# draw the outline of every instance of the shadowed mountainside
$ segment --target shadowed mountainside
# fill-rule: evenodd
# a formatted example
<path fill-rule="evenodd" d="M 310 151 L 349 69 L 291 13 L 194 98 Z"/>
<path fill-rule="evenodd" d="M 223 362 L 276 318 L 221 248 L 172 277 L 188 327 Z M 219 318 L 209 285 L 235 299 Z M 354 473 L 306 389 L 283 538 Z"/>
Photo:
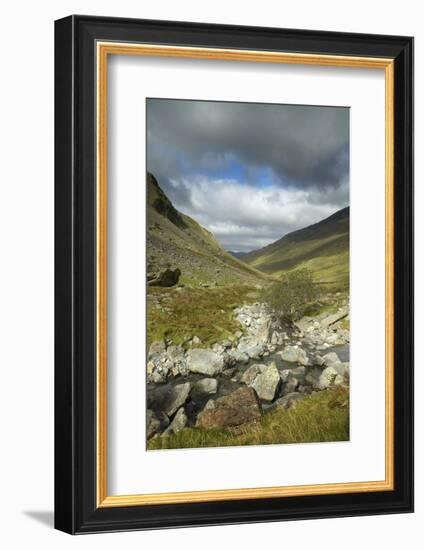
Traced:
<path fill-rule="evenodd" d="M 307 268 L 311 270 L 317 282 L 347 286 L 349 278 L 349 206 L 336 212 L 327 218 L 315 224 L 288 234 L 282 238 L 261 249 L 249 253 L 242 256 L 242 260 L 253 267 L 271 275 L 280 275 L 285 272 L 299 268 Z"/>
<path fill-rule="evenodd" d="M 179 268 L 181 272 L 181 283 L 191 286 L 203 286 L 242 283 L 253 284 L 260 283 L 267 279 L 267 275 L 244 263 L 224 250 L 214 236 L 192 218 L 178 211 L 173 205 L 161 188 L 155 177 L 147 172 L 147 273 L 154 273 L 167 268 Z"/>

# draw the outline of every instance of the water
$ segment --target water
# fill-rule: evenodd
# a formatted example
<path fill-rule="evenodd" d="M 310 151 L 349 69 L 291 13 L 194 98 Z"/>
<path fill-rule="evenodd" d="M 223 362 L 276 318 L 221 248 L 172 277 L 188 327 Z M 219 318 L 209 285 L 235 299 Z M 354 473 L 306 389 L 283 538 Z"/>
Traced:
<path fill-rule="evenodd" d="M 349 344 L 345 344 L 343 345 L 335 346 L 327 349 L 325 352 L 321 352 L 322 355 L 326 354 L 324 353 L 334 352 L 337 354 L 341 362 L 349 362 L 350 360 L 350 346 Z"/>

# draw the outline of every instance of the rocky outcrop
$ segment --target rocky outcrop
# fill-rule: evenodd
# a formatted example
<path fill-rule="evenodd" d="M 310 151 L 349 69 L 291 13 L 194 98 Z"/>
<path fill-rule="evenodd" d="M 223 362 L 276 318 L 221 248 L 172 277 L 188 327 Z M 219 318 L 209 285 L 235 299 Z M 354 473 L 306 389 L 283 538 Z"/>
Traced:
<path fill-rule="evenodd" d="M 179 268 L 171 269 L 167 268 L 155 274 L 151 273 L 148 274 L 147 279 L 148 286 L 171 287 L 177 284 L 181 275 L 181 271 Z"/>
<path fill-rule="evenodd" d="M 261 409 L 255 391 L 251 388 L 246 386 L 238 389 L 228 395 L 218 399 L 207 409 L 199 416 L 197 425 L 202 428 L 206 429 L 238 426 L 261 419 Z"/>
<path fill-rule="evenodd" d="M 152 388 L 148 388 L 147 438 L 176 433 L 188 426 L 196 426 L 206 429 L 217 427 L 235 428 L 259 419 L 262 413 L 279 407 L 290 408 L 312 393 L 339 385 L 347 386 L 349 382 L 349 364 L 341 362 L 340 357 L 346 357 L 346 348 L 340 348 L 342 355 L 328 350 L 332 341 L 347 341 L 348 333 L 335 317 L 325 321 L 329 314 L 323 314 L 315 318 L 304 318 L 286 332 L 282 331 L 269 308 L 260 303 L 238 307 L 234 313 L 243 328 L 209 348 L 196 347 L 204 344 L 195 334 L 182 345 L 176 345 L 169 341 L 152 343 L 148 352 L 147 379 Z"/>

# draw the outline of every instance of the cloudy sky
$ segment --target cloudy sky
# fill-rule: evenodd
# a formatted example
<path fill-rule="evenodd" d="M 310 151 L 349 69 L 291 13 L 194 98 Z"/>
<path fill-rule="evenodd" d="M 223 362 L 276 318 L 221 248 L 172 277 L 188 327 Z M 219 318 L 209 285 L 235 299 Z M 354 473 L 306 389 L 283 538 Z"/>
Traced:
<path fill-rule="evenodd" d="M 262 247 L 280 238 L 287 233 L 319 221 L 348 204 L 349 194 L 349 108 L 151 99 L 147 99 L 147 169 L 154 174 L 164 191 L 179 210 L 191 216 L 213 233 L 227 250 L 245 252 Z"/>

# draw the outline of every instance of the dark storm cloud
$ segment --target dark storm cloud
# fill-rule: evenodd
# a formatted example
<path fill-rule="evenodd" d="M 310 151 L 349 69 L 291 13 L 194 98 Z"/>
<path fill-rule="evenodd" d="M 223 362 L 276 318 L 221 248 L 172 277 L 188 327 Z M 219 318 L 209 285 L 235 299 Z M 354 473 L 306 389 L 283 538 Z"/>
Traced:
<path fill-rule="evenodd" d="M 160 100 L 149 99 L 147 108 L 148 168 L 155 176 L 176 206 L 197 219 L 212 230 L 227 248 L 248 249 L 263 245 L 304 224 L 312 223 L 347 204 L 348 196 L 349 132 L 348 109 L 341 108 L 191 101 Z M 222 200 L 232 201 L 231 209 Z"/>

